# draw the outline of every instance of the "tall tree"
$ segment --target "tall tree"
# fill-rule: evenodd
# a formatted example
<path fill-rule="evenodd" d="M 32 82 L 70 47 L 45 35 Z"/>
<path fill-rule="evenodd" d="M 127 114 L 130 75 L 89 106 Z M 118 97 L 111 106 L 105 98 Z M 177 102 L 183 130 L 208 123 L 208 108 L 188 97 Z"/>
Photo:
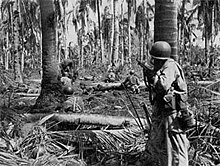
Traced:
<path fill-rule="evenodd" d="M 117 0 L 113 0 L 113 30 L 114 28 L 113 33 L 113 37 L 112 41 L 113 39 L 112 48 L 112 65 L 117 67 L 119 65 L 118 62 L 119 44 L 119 22 L 118 18 L 119 19 L 117 15 L 116 14 L 116 4 Z"/>
<path fill-rule="evenodd" d="M 107 59 L 108 57 L 108 61 L 110 64 L 111 60 L 111 41 L 112 27 L 113 23 L 112 22 L 112 15 L 110 11 L 110 9 L 107 5 L 104 10 L 104 12 L 102 22 L 102 34 L 104 42 L 104 47 L 106 51 L 105 51 L 108 56 Z"/>
<path fill-rule="evenodd" d="M 99 33 L 100 45 L 101 57 L 102 63 L 105 63 L 104 49 L 103 42 L 102 34 L 101 23 L 101 19 L 100 4 L 100 0 L 96 0 L 97 2 L 97 8 L 98 22 L 98 29 Z"/>
<path fill-rule="evenodd" d="M 35 108 L 42 108 L 51 106 L 56 105 L 63 101 L 64 101 L 65 97 L 62 91 L 62 87 L 61 82 L 59 78 L 59 70 L 57 58 L 56 45 L 56 26 L 55 9 L 54 0 L 40 0 L 41 21 L 42 33 L 42 63 L 43 73 L 41 85 L 41 91 L 40 95 L 36 101 L 35 106 Z"/>
<path fill-rule="evenodd" d="M 14 1 L 3 0 L 1 3 L 1 16 L 2 21 L 1 28 L 5 35 L 4 45 L 5 53 L 5 61 L 6 69 L 8 69 L 8 63 L 11 63 L 11 58 L 7 55 L 16 54 L 11 57 L 15 58 L 16 73 L 21 73 L 24 66 L 24 52 L 25 52 L 33 57 L 30 56 L 33 60 L 37 58 L 33 56 L 37 50 L 37 45 L 40 41 L 38 36 L 40 36 L 39 12 L 38 3 L 34 0 L 12 0 Z M 16 74 L 16 80 L 22 79 L 20 75 Z M 18 48 L 20 49 L 17 51 L 13 51 Z M 16 72 L 21 69 L 21 72 Z"/>
<path fill-rule="evenodd" d="M 19 0 L 15 0 L 13 13 L 14 23 L 14 28 L 13 32 L 14 32 L 13 36 L 14 36 L 13 48 L 14 64 L 14 79 L 16 82 L 23 83 L 23 77 L 22 75 L 20 62 L 21 60 L 21 49 L 19 33 L 20 29 L 19 27 L 20 23 L 19 18 Z"/>
<path fill-rule="evenodd" d="M 132 0 L 127 0 L 128 6 L 128 55 L 127 59 L 128 57 L 128 62 L 131 67 L 131 26 L 130 28 L 131 20 L 131 14 Z"/>
<path fill-rule="evenodd" d="M 177 17 L 177 0 L 155 0 L 155 11 L 154 30 L 154 42 L 164 40 L 162 41 L 166 41 L 171 45 L 172 51 L 171 55 L 176 61 L 178 58 L 178 48 L 177 42 L 178 36 Z"/>

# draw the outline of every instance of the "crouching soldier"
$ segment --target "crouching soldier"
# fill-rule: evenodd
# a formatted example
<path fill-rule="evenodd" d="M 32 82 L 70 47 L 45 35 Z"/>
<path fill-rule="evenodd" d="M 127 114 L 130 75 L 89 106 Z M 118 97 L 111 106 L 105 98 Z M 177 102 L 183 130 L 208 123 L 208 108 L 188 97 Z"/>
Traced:
<path fill-rule="evenodd" d="M 140 83 L 139 79 L 135 74 L 134 70 L 130 70 L 129 75 L 130 76 L 127 76 L 125 80 L 122 84 L 124 87 L 130 90 L 134 93 L 140 93 L 140 91 L 139 87 Z"/>
<path fill-rule="evenodd" d="M 82 97 L 74 95 L 74 90 L 72 86 L 68 86 L 68 85 L 63 87 L 63 92 L 66 96 L 67 98 L 65 102 L 64 100 L 63 107 L 64 111 L 67 112 L 82 112 L 84 109 L 84 103 Z"/>
<path fill-rule="evenodd" d="M 115 82 L 116 76 L 113 70 L 111 68 L 108 73 L 107 78 L 105 80 L 106 83 L 110 83 Z"/>

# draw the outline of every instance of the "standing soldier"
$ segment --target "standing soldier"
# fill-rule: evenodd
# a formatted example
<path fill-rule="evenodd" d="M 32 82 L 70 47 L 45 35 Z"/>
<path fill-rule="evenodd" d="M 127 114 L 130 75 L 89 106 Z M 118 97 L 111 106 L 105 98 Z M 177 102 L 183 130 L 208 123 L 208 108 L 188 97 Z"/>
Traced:
<path fill-rule="evenodd" d="M 158 160 L 161 166 L 188 166 L 188 150 L 189 142 L 184 131 L 186 128 L 194 125 L 192 114 L 188 111 L 187 106 L 187 87 L 182 69 L 177 62 L 170 58 L 171 54 L 171 49 L 170 45 L 166 42 L 162 41 L 157 41 L 152 47 L 150 53 L 152 57 L 151 63 L 153 63 L 153 69 L 144 68 L 144 75 L 147 75 L 148 81 L 151 86 L 151 98 L 153 110 L 152 117 L 152 124 L 150 136 L 149 141 L 149 150 L 154 156 L 158 156 Z"/>

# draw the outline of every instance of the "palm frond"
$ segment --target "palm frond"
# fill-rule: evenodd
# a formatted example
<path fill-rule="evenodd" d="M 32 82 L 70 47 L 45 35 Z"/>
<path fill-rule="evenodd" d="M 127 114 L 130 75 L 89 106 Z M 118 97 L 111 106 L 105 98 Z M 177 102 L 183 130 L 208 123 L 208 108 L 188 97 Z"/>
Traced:
<path fill-rule="evenodd" d="M 8 166 L 17 166 L 22 165 L 27 166 L 31 165 L 31 161 L 29 161 L 25 159 L 20 158 L 13 154 L 8 152 L 0 152 L 0 161 L 1 165 Z"/>

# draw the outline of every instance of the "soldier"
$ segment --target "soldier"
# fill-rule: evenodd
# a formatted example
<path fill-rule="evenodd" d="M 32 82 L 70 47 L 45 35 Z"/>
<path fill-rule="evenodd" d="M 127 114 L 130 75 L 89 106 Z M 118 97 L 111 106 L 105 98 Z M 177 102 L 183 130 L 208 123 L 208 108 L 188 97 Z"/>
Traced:
<path fill-rule="evenodd" d="M 130 70 L 129 74 L 130 73 L 128 77 L 126 77 L 125 81 L 122 83 L 125 87 L 129 89 L 134 93 L 140 93 L 140 91 L 139 87 L 140 83 L 139 79 L 135 74 L 134 70 Z"/>
<path fill-rule="evenodd" d="M 61 75 L 64 76 L 71 77 L 73 70 L 73 63 L 70 59 L 66 59 L 62 62 L 61 62 L 60 66 L 61 70 Z"/>
<path fill-rule="evenodd" d="M 106 79 L 105 82 L 110 83 L 114 82 L 116 77 L 114 72 L 111 68 L 109 71 Z"/>
<path fill-rule="evenodd" d="M 194 125 L 192 114 L 188 110 L 186 101 L 187 99 L 187 87 L 182 69 L 177 62 L 170 58 L 171 54 L 171 49 L 170 45 L 166 42 L 162 41 L 157 41 L 152 47 L 150 53 L 152 57 L 151 63 L 153 63 L 154 68 L 152 69 L 144 70 L 144 75 L 147 75 L 149 83 L 151 86 L 151 94 L 150 98 L 153 109 L 152 118 L 152 125 L 149 142 L 149 151 L 153 153 L 154 156 L 158 156 L 158 158 L 160 165 L 167 166 L 188 166 L 188 151 L 189 143 L 185 133 L 185 129 Z M 184 122 L 185 126 L 182 125 Z"/>
<path fill-rule="evenodd" d="M 77 71 L 73 71 L 73 64 L 72 60 L 68 59 L 65 59 L 64 61 L 60 63 L 61 77 L 61 81 L 64 86 L 72 86 L 72 85 L 75 80 L 77 76 L 78 75 L 74 75 L 77 74 Z"/>

